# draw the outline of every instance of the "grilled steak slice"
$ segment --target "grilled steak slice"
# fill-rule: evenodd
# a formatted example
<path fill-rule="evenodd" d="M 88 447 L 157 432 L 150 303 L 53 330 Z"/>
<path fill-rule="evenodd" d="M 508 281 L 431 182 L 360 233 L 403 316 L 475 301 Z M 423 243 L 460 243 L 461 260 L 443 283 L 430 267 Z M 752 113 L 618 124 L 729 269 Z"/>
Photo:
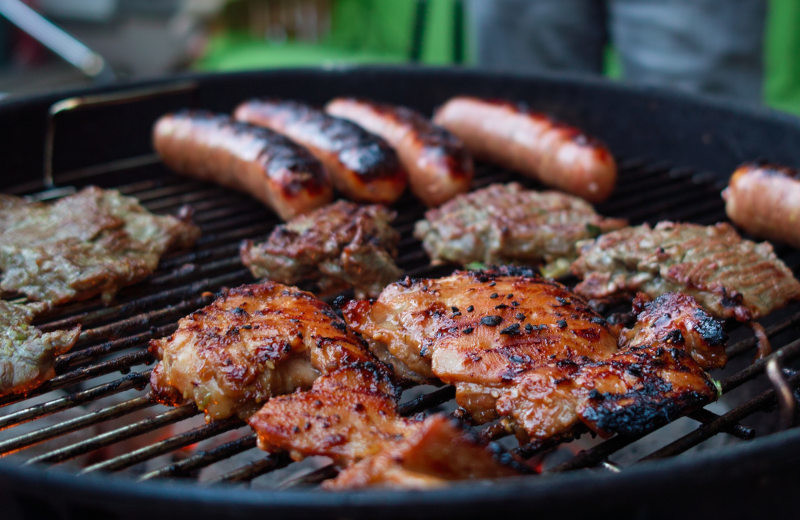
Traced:
<path fill-rule="evenodd" d="M 271 396 L 309 387 L 318 376 L 334 370 L 343 364 L 374 359 L 357 337 L 348 331 L 344 323 L 329 306 L 309 293 L 270 281 L 260 284 L 246 285 L 228 291 L 210 305 L 180 320 L 178 329 L 169 337 L 151 341 L 151 350 L 160 361 L 151 375 L 152 398 L 166 404 L 177 404 L 190 400 L 206 413 L 207 419 L 222 419 L 236 414 L 246 418 Z"/>
<path fill-rule="evenodd" d="M 575 244 L 580 240 L 594 237 L 601 233 L 620 228 L 627 224 L 624 220 L 607 218 L 598 215 L 589 203 L 577 197 L 554 191 L 539 192 L 525 189 L 517 183 L 491 185 L 485 188 L 457 196 L 440 207 L 427 211 L 425 220 L 417 222 L 414 235 L 420 240 L 434 263 L 454 262 L 464 265 L 474 261 L 492 264 L 514 263 L 528 265 L 543 265 L 542 272 L 547 277 L 557 277 L 568 273 L 569 263 L 577 257 Z"/>
<path fill-rule="evenodd" d="M 387 287 L 376 301 L 353 301 L 344 308 L 345 318 L 353 329 L 363 335 L 377 356 L 423 378 L 436 378 L 456 386 L 456 401 L 480 423 L 502 415 L 510 417 L 520 437 L 541 439 L 566 433 L 580 420 L 600 433 L 628 433 L 634 430 L 623 418 L 637 409 L 673 414 L 716 397 L 714 386 L 703 370 L 724 363 L 723 336 L 720 324 L 708 316 L 690 296 L 667 295 L 640 312 L 641 322 L 619 340 L 602 317 L 593 312 L 584 300 L 560 284 L 535 277 L 528 272 L 505 269 L 485 272 L 457 272 L 446 278 L 398 282 Z M 592 420 L 588 399 L 598 397 L 593 390 L 609 395 L 609 400 Z"/>
<path fill-rule="evenodd" d="M 288 284 L 295 284 L 311 280 L 316 282 L 320 293 L 330 294 L 353 286 L 359 297 L 377 295 L 384 286 L 398 278 L 401 272 L 394 261 L 397 255 L 398 232 L 391 227 L 390 222 L 396 216 L 394 212 L 381 205 L 360 205 L 346 201 L 339 201 L 301 216 L 275 228 L 266 242 L 258 244 L 248 241 L 243 244 L 241 250 L 242 261 L 251 271 L 255 277 L 263 277 Z"/>
<path fill-rule="evenodd" d="M 55 357 L 71 349 L 77 340 L 80 330 L 79 325 L 67 330 L 58 330 L 44 333 L 31 325 L 37 305 L 22 305 L 0 300 L 0 396 L 28 391 L 54 376 L 53 368 Z"/>
<path fill-rule="evenodd" d="M 497 460 L 493 454 L 450 420 L 440 415 L 428 418 L 411 431 L 403 441 L 388 445 L 382 451 L 347 468 L 334 479 L 324 482 L 322 487 L 332 490 L 375 486 L 388 487 L 419 488 L 439 487 L 451 481 L 507 477 L 518 474 L 513 468 Z"/>
<path fill-rule="evenodd" d="M 107 302 L 121 287 L 141 281 L 155 270 L 162 254 L 170 249 L 190 247 L 199 236 L 199 229 L 187 220 L 168 216 L 156 216 L 144 209 L 134 198 L 123 196 L 118 191 L 89 187 L 50 204 L 27 202 L 16 197 L 4 196 L 0 197 L 0 269 L 2 273 L 1 290 L 21 292 L 31 298 L 52 304 L 87 299 L 100 294 Z"/>
<path fill-rule="evenodd" d="M 647 224 L 622 229 L 579 244 L 580 256 L 572 265 L 572 271 L 584 280 L 574 288 L 579 294 L 592 299 L 605 299 L 639 291 L 654 297 L 667 292 L 678 291 L 694 296 L 714 317 L 750 321 L 765 315 L 795 299 L 800 298 L 800 284 L 785 265 L 775 254 L 769 242 L 755 243 L 741 238 L 731 225 L 724 223 L 708 226 L 684 223 L 662 222 L 652 228 Z"/>

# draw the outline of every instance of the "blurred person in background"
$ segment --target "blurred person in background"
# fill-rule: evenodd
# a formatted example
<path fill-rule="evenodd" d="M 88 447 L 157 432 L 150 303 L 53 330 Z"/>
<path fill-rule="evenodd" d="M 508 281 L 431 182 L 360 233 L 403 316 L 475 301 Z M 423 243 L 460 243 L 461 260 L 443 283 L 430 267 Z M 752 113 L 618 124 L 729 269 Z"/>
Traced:
<path fill-rule="evenodd" d="M 679 88 L 687 91 L 732 97 L 755 103 L 762 101 L 763 47 L 767 0 L 470 0 L 466 6 L 476 65 L 501 70 L 530 71 L 540 70 L 571 71 L 602 74 L 607 46 L 611 43 L 618 54 L 623 78 L 629 82 Z"/>

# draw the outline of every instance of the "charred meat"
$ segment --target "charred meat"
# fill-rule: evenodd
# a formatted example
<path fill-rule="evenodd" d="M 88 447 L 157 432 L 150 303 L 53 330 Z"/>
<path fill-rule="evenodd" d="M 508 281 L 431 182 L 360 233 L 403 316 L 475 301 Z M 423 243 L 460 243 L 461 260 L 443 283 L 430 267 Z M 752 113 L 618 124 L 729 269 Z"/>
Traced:
<path fill-rule="evenodd" d="M 261 284 L 247 285 L 227 291 L 211 304 L 180 320 L 178 328 L 170 337 L 151 341 L 151 350 L 160 361 L 151 375 L 152 398 L 167 404 L 177 404 L 190 400 L 206 413 L 207 419 L 220 419 L 235 415 L 247 417 L 271 396 L 310 387 L 316 378 L 345 364 L 373 359 L 360 340 L 348 330 L 344 323 L 329 306 L 309 293 L 270 281 Z"/>
<path fill-rule="evenodd" d="M 691 295 L 716 317 L 750 321 L 765 315 L 800 297 L 800 284 L 787 267 L 775 254 L 772 246 L 768 242 L 757 243 L 742 239 L 732 226 L 726 223 L 707 226 L 685 223 L 661 222 L 653 228 L 646 224 L 622 229 L 602 235 L 596 239 L 579 244 L 580 256 L 572 265 L 572 271 L 584 280 L 574 288 L 579 294 L 592 299 L 607 299 L 640 291 L 654 297 L 667 292 L 678 291 Z"/>
<path fill-rule="evenodd" d="M 557 277 L 568 273 L 569 265 L 577 256 L 575 245 L 578 241 L 594 237 L 601 233 L 620 228 L 626 224 L 625 220 L 606 218 L 598 215 L 589 203 L 577 197 L 559 192 L 539 192 L 525 189 L 518 183 L 492 185 L 470 193 L 459 195 L 438 208 L 427 211 L 425 219 L 416 224 L 415 233 L 434 263 L 450 262 L 465 265 L 471 262 L 494 264 L 510 263 L 542 266 L 542 273 L 549 277 Z"/>
<path fill-rule="evenodd" d="M 456 400 L 478 423 L 507 415 L 520 437 L 541 439 L 564 434 L 581 421 L 600 433 L 631 432 L 634 428 L 610 419 L 622 417 L 637 406 L 655 416 L 661 413 L 675 413 L 715 398 L 715 388 L 703 369 L 720 365 L 724 359 L 721 327 L 690 298 L 671 295 L 653 303 L 634 332 L 624 332 L 621 342 L 602 317 L 595 313 L 582 298 L 556 282 L 544 280 L 520 269 L 502 269 L 485 272 L 457 272 L 446 278 L 403 281 L 388 286 L 376 301 L 353 301 L 345 307 L 345 317 L 352 328 L 364 336 L 377 356 L 416 380 L 437 379 L 456 386 Z M 583 414 L 579 396 L 597 397 L 594 388 L 619 406 L 609 409 L 603 422 Z M 660 389 L 656 396 L 651 389 Z"/>
<path fill-rule="evenodd" d="M 266 242 L 258 244 L 248 241 L 241 246 L 241 257 L 243 262 L 257 278 L 267 278 L 287 284 L 296 284 L 307 281 L 314 281 L 320 294 L 331 294 L 353 286 L 359 297 L 376 296 L 384 286 L 398 278 L 401 272 L 395 263 L 399 233 L 389 225 L 396 213 L 381 205 L 360 205 L 346 201 L 340 201 L 293 219 L 289 222 L 275 228 Z"/>
<path fill-rule="evenodd" d="M 36 305 L 22 305 L 0 300 L 0 396 L 28 391 L 54 376 L 54 358 L 71 349 L 77 340 L 80 330 L 80 325 L 68 330 L 58 330 L 44 333 L 31 325 L 36 309 Z"/>
<path fill-rule="evenodd" d="M 53 304 L 86 299 L 99 295 L 106 301 L 113 297 L 118 289 L 142 280 L 155 270 L 162 255 L 168 250 L 191 247 L 199 236 L 199 229 L 184 218 L 152 215 L 133 198 L 124 196 L 117 191 L 88 187 L 75 194 L 63 198 L 51 204 L 27 202 L 17 197 L 0 195 L 0 269 L 2 273 L 1 290 L 23 293 L 30 298 Z"/>

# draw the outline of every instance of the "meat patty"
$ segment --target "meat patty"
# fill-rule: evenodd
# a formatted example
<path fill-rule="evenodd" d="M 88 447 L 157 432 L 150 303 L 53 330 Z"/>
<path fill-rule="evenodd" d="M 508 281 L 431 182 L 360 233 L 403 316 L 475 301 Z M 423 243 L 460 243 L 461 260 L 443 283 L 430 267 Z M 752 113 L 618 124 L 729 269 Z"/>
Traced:
<path fill-rule="evenodd" d="M 768 242 L 758 243 L 742 239 L 730 224 L 724 223 L 708 226 L 685 223 L 661 222 L 653 228 L 646 224 L 622 229 L 579 244 L 580 257 L 572 264 L 572 272 L 584 280 L 575 287 L 576 292 L 588 298 L 605 299 L 639 291 L 654 297 L 667 292 L 679 291 L 693 296 L 713 315 L 719 318 L 735 318 L 741 321 L 754 320 L 775 310 L 800 297 L 800 284 L 786 266 L 775 254 L 772 246 Z"/>
<path fill-rule="evenodd" d="M 360 205 L 346 201 L 339 201 L 307 214 L 297 217 L 273 230 L 266 242 L 256 244 L 247 240 L 241 247 L 241 260 L 257 278 L 267 278 L 287 284 L 315 281 L 320 294 L 330 294 L 353 286 L 358 297 L 376 296 L 384 286 L 398 278 L 401 272 L 395 263 L 399 233 L 391 227 L 390 222 L 395 218 L 395 212 L 379 205 Z"/>
<path fill-rule="evenodd" d="M 374 359 L 361 342 L 327 304 L 317 299 L 310 293 L 278 283 L 268 281 L 261 284 L 246 285 L 225 292 L 216 301 L 180 320 L 178 329 L 169 337 L 151 341 L 151 350 L 160 361 L 151 375 L 152 398 L 166 404 L 178 404 L 190 400 L 206 413 L 207 420 L 224 418 L 235 415 L 246 418 L 271 396 L 309 387 L 318 376 L 334 370 L 344 364 Z"/>
<path fill-rule="evenodd" d="M 378 357 L 396 366 L 399 373 L 416 374 L 419 379 L 434 378 L 456 386 L 456 401 L 480 423 L 502 415 L 510 417 L 520 437 L 541 439 L 569 432 L 580 420 L 600 433 L 632 433 L 634 426 L 623 427 L 622 418 L 638 405 L 651 412 L 684 410 L 701 402 L 689 396 L 701 396 L 706 402 L 716 396 L 703 369 L 719 365 L 724 358 L 722 326 L 706 314 L 692 298 L 673 295 L 656 301 L 634 333 L 624 333 L 621 343 L 603 318 L 594 312 L 583 299 L 560 284 L 533 276 L 530 271 L 508 268 L 483 272 L 457 272 L 445 278 L 403 281 L 388 286 L 376 301 L 353 301 L 343 309 L 348 324 L 365 338 Z M 618 407 L 603 412 L 608 416 L 602 422 L 581 414 L 585 396 L 594 397 L 593 386 L 606 393 L 619 392 Z M 583 378 L 575 389 L 562 387 L 579 375 Z M 648 396 L 657 387 L 661 394 Z M 670 390 L 670 380 L 676 384 L 674 392 Z M 531 397 L 545 395 L 540 401 Z"/>
<path fill-rule="evenodd" d="M 138 282 L 151 274 L 166 250 L 191 247 L 201 232 L 189 221 L 188 214 L 180 218 L 154 215 L 141 206 L 134 198 L 122 195 L 117 191 L 88 186 L 77 193 L 50 203 L 31 203 L 12 196 L 0 195 L 0 289 L 22 293 L 30 298 L 53 304 L 86 299 L 100 294 L 106 302 L 122 287 Z"/>
<path fill-rule="evenodd" d="M 594 237 L 601 233 L 620 228 L 627 224 L 624 220 L 603 217 L 597 214 L 589 203 L 577 197 L 558 192 L 539 192 L 525 189 L 518 183 L 493 184 L 485 188 L 457 196 L 440 207 L 427 211 L 425 220 L 417 222 L 414 235 L 420 240 L 434 263 L 452 262 L 465 265 L 471 262 L 482 262 L 488 264 L 508 264 L 542 265 L 542 273 L 549 277 L 557 277 L 568 273 L 569 265 L 577 256 L 575 244 L 580 240 Z"/>
<path fill-rule="evenodd" d="M 79 325 L 67 330 L 58 330 L 44 333 L 31 325 L 37 306 L 16 304 L 0 300 L 0 396 L 8 394 L 25 392 L 53 377 L 55 357 L 71 349 L 77 340 L 81 329 Z"/>

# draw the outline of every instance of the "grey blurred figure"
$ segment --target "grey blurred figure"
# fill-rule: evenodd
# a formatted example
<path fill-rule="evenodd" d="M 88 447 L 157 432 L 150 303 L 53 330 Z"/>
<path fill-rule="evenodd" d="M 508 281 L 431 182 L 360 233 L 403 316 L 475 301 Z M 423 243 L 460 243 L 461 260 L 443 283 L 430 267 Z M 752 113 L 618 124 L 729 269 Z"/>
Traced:
<path fill-rule="evenodd" d="M 757 104 L 762 99 L 763 45 L 767 0 L 470 0 L 466 8 L 478 65 L 499 70 L 531 71 L 540 70 L 566 70 L 598 74 L 602 72 L 604 48 L 610 42 L 619 53 L 624 77 L 629 82 L 677 88 L 688 91 L 732 97 Z"/>

